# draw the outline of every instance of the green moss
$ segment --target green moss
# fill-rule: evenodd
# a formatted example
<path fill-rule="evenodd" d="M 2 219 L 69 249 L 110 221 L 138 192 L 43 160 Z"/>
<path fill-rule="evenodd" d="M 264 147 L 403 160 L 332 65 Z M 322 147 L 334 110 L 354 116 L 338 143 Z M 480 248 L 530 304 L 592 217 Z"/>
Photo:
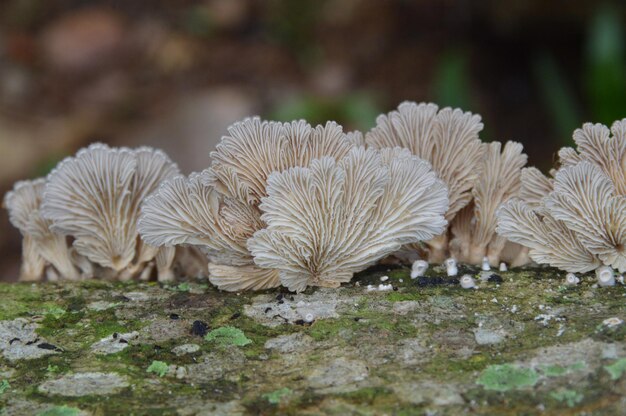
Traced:
<path fill-rule="evenodd" d="M 537 383 L 539 376 L 534 370 L 507 364 L 502 365 L 491 365 L 485 369 L 477 380 L 477 384 L 481 385 L 487 390 L 491 390 L 503 392 L 533 386 Z"/>
<path fill-rule="evenodd" d="M 611 380 L 618 380 L 623 374 L 626 370 L 626 357 L 618 360 L 612 364 L 604 367 L 604 369 L 609 373 Z"/>
<path fill-rule="evenodd" d="M 343 399 L 347 400 L 351 402 L 363 404 L 371 404 L 382 397 L 386 397 L 393 396 L 393 392 L 389 389 L 381 387 L 365 387 L 367 388 L 362 388 L 355 391 L 345 393 L 338 395 Z"/>
<path fill-rule="evenodd" d="M 147 369 L 146 371 L 149 373 L 153 373 L 159 376 L 160 377 L 164 377 L 168 372 L 169 368 L 168 364 L 162 361 L 154 360 Z"/>
<path fill-rule="evenodd" d="M 278 389 L 273 391 L 269 393 L 263 394 L 262 397 L 266 399 L 269 403 L 274 404 L 278 404 L 285 398 L 293 393 L 291 389 L 284 387 L 285 388 Z"/>
<path fill-rule="evenodd" d="M 541 370 L 545 376 L 552 377 L 557 377 L 561 376 L 577 371 L 583 370 L 586 366 L 584 362 L 579 362 L 570 366 L 548 365 L 540 367 L 540 371 Z"/>
<path fill-rule="evenodd" d="M 237 328 L 230 326 L 224 326 L 211 331 L 205 336 L 205 340 L 216 343 L 219 345 L 227 345 L 244 346 L 252 343 L 252 340 L 246 337 L 243 331 Z"/>
<path fill-rule="evenodd" d="M 36 415 L 38 416 L 76 416 L 80 414 L 80 409 L 70 407 L 63 405 L 65 406 L 56 406 L 41 412 Z"/>
<path fill-rule="evenodd" d="M 550 393 L 550 397 L 551 397 L 559 402 L 566 403 L 569 407 L 573 407 L 581 402 L 585 398 L 582 394 L 573 390 L 566 389 L 563 389 Z"/>
<path fill-rule="evenodd" d="M 40 288 L 31 284 L 21 283 L 14 284 L 0 283 L 0 299 L 3 299 L 0 303 L 0 320 L 8 320 L 23 316 L 28 314 L 39 307 L 41 300 Z"/>
<path fill-rule="evenodd" d="M 0 382 L 0 395 L 2 395 L 11 387 L 9 382 L 5 379 Z"/>

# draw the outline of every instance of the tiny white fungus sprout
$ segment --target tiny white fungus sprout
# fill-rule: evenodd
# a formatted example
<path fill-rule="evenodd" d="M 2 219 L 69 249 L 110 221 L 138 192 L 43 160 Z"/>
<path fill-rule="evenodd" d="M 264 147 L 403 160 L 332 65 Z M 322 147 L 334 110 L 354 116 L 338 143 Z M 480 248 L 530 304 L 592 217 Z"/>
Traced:
<path fill-rule="evenodd" d="M 424 260 L 415 260 L 417 261 L 413 262 L 410 275 L 411 279 L 415 279 L 424 275 L 429 266 L 428 262 Z"/>
<path fill-rule="evenodd" d="M 385 275 L 385 276 L 380 277 L 380 281 L 383 282 L 388 280 L 389 278 L 389 277 Z"/>
<path fill-rule="evenodd" d="M 607 266 L 603 266 L 596 269 L 596 275 L 597 281 L 599 286 L 604 287 L 609 287 L 615 285 L 615 277 L 613 269 Z"/>
<path fill-rule="evenodd" d="M 486 257 L 483 257 L 481 268 L 483 271 L 487 271 L 491 270 L 488 257 L 484 256 Z"/>
<path fill-rule="evenodd" d="M 565 279 L 565 281 L 566 285 L 571 286 L 575 286 L 579 284 L 580 280 L 574 273 L 567 273 Z"/>
<path fill-rule="evenodd" d="M 506 272 L 508 269 L 506 263 L 502 262 L 501 262 L 499 266 L 499 271 L 504 272 Z"/>
<path fill-rule="evenodd" d="M 393 286 L 390 284 L 384 285 L 386 284 L 381 284 L 378 286 L 378 290 L 381 291 L 389 291 L 393 290 Z"/>
<path fill-rule="evenodd" d="M 445 263 L 446 271 L 448 276 L 456 276 L 458 273 L 458 269 L 456 260 L 454 258 L 450 258 L 445 261 Z"/>
<path fill-rule="evenodd" d="M 476 286 L 475 281 L 471 275 L 465 274 L 467 275 L 463 275 L 460 279 L 460 284 L 463 289 L 468 289 L 475 288 Z"/>

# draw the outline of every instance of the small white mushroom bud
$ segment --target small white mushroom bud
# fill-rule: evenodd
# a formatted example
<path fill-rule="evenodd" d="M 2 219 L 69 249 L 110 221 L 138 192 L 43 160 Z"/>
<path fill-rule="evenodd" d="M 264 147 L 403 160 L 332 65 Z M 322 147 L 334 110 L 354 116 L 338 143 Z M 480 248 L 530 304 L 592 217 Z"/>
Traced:
<path fill-rule="evenodd" d="M 491 269 L 490 266 L 488 257 L 483 257 L 481 268 L 484 271 L 488 271 Z"/>
<path fill-rule="evenodd" d="M 458 274 L 458 270 L 456 260 L 453 258 L 449 258 L 444 263 L 446 267 L 448 277 L 449 276 L 455 276 Z"/>
<path fill-rule="evenodd" d="M 507 265 L 505 264 L 507 263 L 501 262 L 499 266 L 499 271 L 504 272 L 506 272 L 508 269 Z"/>
<path fill-rule="evenodd" d="M 567 274 L 565 278 L 565 284 L 569 286 L 575 286 L 579 284 L 580 280 L 574 273 L 567 273 Z"/>
<path fill-rule="evenodd" d="M 613 271 L 609 266 L 603 266 L 596 269 L 596 276 L 599 286 L 603 287 L 614 286 L 615 284 L 615 277 Z"/>
<path fill-rule="evenodd" d="M 416 260 L 412 265 L 410 276 L 413 280 L 424 275 L 425 271 L 428 269 L 429 265 L 427 261 L 421 260 Z"/>
<path fill-rule="evenodd" d="M 389 291 L 393 290 L 393 286 L 391 284 L 385 285 L 386 284 L 381 284 L 378 286 L 378 290 L 381 291 Z"/>
<path fill-rule="evenodd" d="M 314 321 L 315 319 L 313 314 L 309 313 L 305 315 L 304 320 L 305 322 L 310 323 Z"/>
<path fill-rule="evenodd" d="M 385 276 L 380 277 L 380 281 L 383 282 L 388 280 L 389 278 L 389 277 L 385 275 Z"/>
<path fill-rule="evenodd" d="M 463 275 L 460 279 L 460 284 L 463 289 L 468 289 L 475 288 L 476 286 L 474 279 L 469 275 L 467 274 Z"/>

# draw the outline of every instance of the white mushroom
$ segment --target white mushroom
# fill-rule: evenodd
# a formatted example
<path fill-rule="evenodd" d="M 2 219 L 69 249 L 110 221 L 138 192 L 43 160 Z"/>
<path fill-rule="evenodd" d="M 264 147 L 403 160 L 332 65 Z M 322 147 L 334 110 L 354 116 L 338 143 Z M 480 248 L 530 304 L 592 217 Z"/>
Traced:
<path fill-rule="evenodd" d="M 281 172 L 291 167 L 308 166 L 313 159 L 325 156 L 341 158 L 353 147 L 358 138 L 358 134 L 347 136 L 339 125 L 330 121 L 323 126 L 312 127 L 303 120 L 286 123 L 262 121 L 256 116 L 234 124 L 211 155 L 213 162 L 210 168 L 200 173 L 192 174 L 189 178 L 179 177 L 166 183 L 150 198 L 144 203 L 138 229 L 143 239 L 153 246 L 191 245 L 203 250 L 210 260 L 209 273 L 211 282 L 222 289 L 230 291 L 255 290 L 274 287 L 280 284 L 277 271 L 256 266 L 246 246 L 248 239 L 257 231 L 265 227 L 258 205 L 267 194 L 267 178 L 274 172 Z"/>
<path fill-rule="evenodd" d="M 458 273 L 458 269 L 456 260 L 454 258 L 450 258 L 445 261 L 445 263 L 446 271 L 448 276 L 456 276 Z"/>
<path fill-rule="evenodd" d="M 145 147 L 134 150 L 126 148 L 111 148 L 102 144 L 94 144 L 78 152 L 75 157 L 66 158 L 49 174 L 45 187 L 41 211 L 43 217 L 51 223 L 50 229 L 56 233 L 71 237 L 77 253 L 101 267 L 110 269 L 122 280 L 141 274 L 144 266 L 156 256 L 158 249 L 140 242 L 136 228 L 140 203 L 164 180 L 177 174 L 178 169 L 163 152 Z"/>
<path fill-rule="evenodd" d="M 483 256 L 488 256 L 493 266 L 504 260 L 516 266 L 525 264 L 528 260 L 526 249 L 495 234 L 496 211 L 500 204 L 519 193 L 521 170 L 527 159 L 521 144 L 510 141 L 503 146 L 498 142 L 482 143 L 478 136 L 483 127 L 479 116 L 456 109 L 445 108 L 440 110 L 433 104 L 404 102 L 394 111 L 378 117 L 376 127 L 366 134 L 365 141 L 370 147 L 378 148 L 398 146 L 407 148 L 414 154 L 430 162 L 434 170 L 449 188 L 450 206 L 445 218 L 451 223 L 446 231 L 427 242 L 426 254 L 420 246 L 412 246 L 422 256 L 426 255 L 429 262 L 439 263 L 451 256 L 461 263 L 479 264 Z"/>
<path fill-rule="evenodd" d="M 418 277 L 424 276 L 424 274 L 428 268 L 429 266 L 428 262 L 423 260 L 417 260 L 413 262 L 410 274 L 411 279 L 415 279 Z"/>
<path fill-rule="evenodd" d="M 615 275 L 613 269 L 607 266 L 602 266 L 595 270 L 597 281 L 599 286 L 604 287 L 609 287 L 615 285 Z"/>
<path fill-rule="evenodd" d="M 520 265 L 518 257 L 521 247 L 514 247 L 506 239 L 496 234 L 496 212 L 499 206 L 519 193 L 521 186 L 521 177 L 522 169 L 528 158 L 523 152 L 523 147 L 520 143 L 508 142 L 503 146 L 498 141 L 483 145 L 486 149 L 485 157 L 482 161 L 482 172 L 472 190 L 473 201 L 461 211 L 453 220 L 450 229 L 452 237 L 450 244 L 450 252 L 460 261 L 472 264 L 481 264 L 483 257 L 488 257 L 489 263 L 494 266 L 498 265 L 501 260 L 505 259 L 516 265 Z"/>
<path fill-rule="evenodd" d="M 567 273 L 565 279 L 565 284 L 569 286 L 575 286 L 579 284 L 580 280 L 574 273 Z"/>
<path fill-rule="evenodd" d="M 460 278 L 460 284 L 463 289 L 469 289 L 474 288 L 476 287 L 475 280 L 470 275 L 466 274 Z"/>
<path fill-rule="evenodd" d="M 540 264 L 548 264 L 566 271 L 578 273 L 593 270 L 601 264 L 597 258 L 579 241 L 577 235 L 572 231 L 561 221 L 554 219 L 548 211 L 540 215 L 524 202 L 518 199 L 512 199 L 503 204 L 497 213 L 498 219 L 497 232 L 508 239 L 530 248 L 529 254 L 531 259 Z"/>
<path fill-rule="evenodd" d="M 459 211 L 469 203 L 472 198 L 471 189 L 481 173 L 482 165 L 485 149 L 478 136 L 483 127 L 480 116 L 456 109 L 444 108 L 440 110 L 435 104 L 404 102 L 398 106 L 397 110 L 379 116 L 376 121 L 376 127 L 366 134 L 365 141 L 369 147 L 380 148 L 400 146 L 409 149 L 411 153 L 431 163 L 435 171 L 448 187 L 450 204 L 446 214 L 446 220 L 451 221 Z M 446 234 L 441 234 L 427 243 L 429 247 L 429 262 L 442 263 L 447 256 L 448 247 L 448 238 Z"/>
<path fill-rule="evenodd" d="M 553 172 L 554 180 L 548 179 L 535 170 L 528 170 L 523 173 L 522 195 L 526 201 L 509 201 L 499 211 L 498 232 L 511 240 L 528 246 L 530 257 L 539 263 L 547 263 L 570 272 L 587 272 L 603 265 L 626 272 L 626 119 L 614 122 L 610 131 L 605 125 L 588 123 L 573 133 L 577 149 L 563 148 L 559 153 L 561 167 Z"/>
<path fill-rule="evenodd" d="M 76 280 L 80 278 L 80 274 L 73 262 L 69 246 L 64 236 L 51 230 L 51 222 L 41 217 L 41 203 L 45 179 L 38 179 L 33 181 L 21 181 L 15 184 L 13 190 L 4 197 L 4 205 L 9 212 L 9 219 L 14 226 L 19 229 L 23 236 L 22 253 L 23 257 L 20 280 L 25 281 L 33 281 L 42 280 L 46 275 L 55 280 L 61 278 Z M 51 265 L 55 270 L 45 270 L 47 264 Z"/>
<path fill-rule="evenodd" d="M 488 257 L 483 257 L 481 266 L 481 270 L 486 271 L 487 271 L 491 270 Z"/>
<path fill-rule="evenodd" d="M 270 175 L 267 189 L 268 195 L 260 205 L 267 228 L 256 232 L 248 242 L 248 247 L 253 255 L 255 263 L 260 267 L 279 270 L 281 283 L 293 291 L 302 291 L 309 285 L 335 287 L 350 280 L 354 274 L 397 250 L 404 244 L 427 240 L 442 231 L 446 224 L 443 215 L 447 207 L 446 187 L 436 176 L 428 163 L 399 148 L 379 151 L 356 147 L 347 156 L 338 160 L 327 157 L 312 161 L 309 168 L 292 168 L 284 172 Z"/>
<path fill-rule="evenodd" d="M 508 269 L 507 265 L 505 264 L 507 263 L 501 262 L 499 266 L 499 271 L 502 272 L 506 272 Z"/>

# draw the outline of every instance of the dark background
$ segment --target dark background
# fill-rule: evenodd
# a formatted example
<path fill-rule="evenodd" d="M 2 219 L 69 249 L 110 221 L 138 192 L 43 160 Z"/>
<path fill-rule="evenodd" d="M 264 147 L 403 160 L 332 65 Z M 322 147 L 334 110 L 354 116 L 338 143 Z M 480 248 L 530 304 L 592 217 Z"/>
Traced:
<path fill-rule="evenodd" d="M 209 165 L 209 153 L 231 122 L 253 114 L 283 120 L 306 118 L 315 123 L 334 118 L 350 129 L 368 129 L 379 112 L 388 112 L 403 100 L 432 101 L 482 114 L 485 125 L 483 140 L 517 140 L 523 142 L 532 164 L 548 171 L 558 148 L 571 143 L 571 131 L 586 121 L 608 123 L 626 116 L 626 75 L 624 55 L 625 8 L 620 3 L 567 1 L 508 1 L 256 0 L 156 1 L 1 0 L 0 5 L 0 194 L 7 192 L 15 180 L 45 175 L 59 160 L 94 140 L 125 146 L 151 145 L 164 148 L 186 173 Z M 20 235 L 0 212 L 0 280 L 14 280 L 19 270 Z"/>

